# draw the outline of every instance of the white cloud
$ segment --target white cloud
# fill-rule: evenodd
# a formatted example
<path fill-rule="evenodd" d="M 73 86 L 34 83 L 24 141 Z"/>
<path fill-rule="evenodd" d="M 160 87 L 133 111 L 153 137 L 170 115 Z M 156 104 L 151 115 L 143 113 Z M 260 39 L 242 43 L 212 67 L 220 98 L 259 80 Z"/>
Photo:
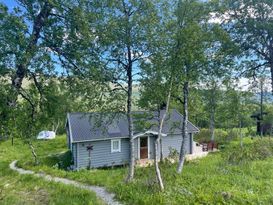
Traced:
<path fill-rule="evenodd" d="M 273 11 L 270 7 L 270 6 L 264 3 L 258 3 L 255 6 L 249 5 L 246 7 L 243 3 L 240 7 L 236 12 L 236 15 L 240 16 L 244 16 L 248 18 L 256 19 L 259 12 L 256 7 L 259 4 L 260 4 L 259 6 L 263 7 L 266 12 L 265 11 L 265 16 L 266 14 L 268 18 L 273 18 Z M 213 23 L 218 24 L 224 23 L 230 20 L 232 15 L 233 17 L 235 14 L 235 12 L 231 10 L 228 10 L 223 14 L 215 12 L 211 12 L 210 14 L 209 23 Z M 266 16 L 265 17 L 266 19 Z"/>

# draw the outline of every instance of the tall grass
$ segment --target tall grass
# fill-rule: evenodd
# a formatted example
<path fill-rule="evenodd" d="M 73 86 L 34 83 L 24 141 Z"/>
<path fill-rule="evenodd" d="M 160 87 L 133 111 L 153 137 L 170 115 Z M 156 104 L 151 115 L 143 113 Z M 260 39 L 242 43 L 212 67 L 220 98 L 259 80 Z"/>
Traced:
<path fill-rule="evenodd" d="M 273 140 L 269 138 L 256 138 L 251 140 L 253 141 L 251 142 L 243 143 L 243 147 L 238 147 L 238 144 L 234 144 L 229 146 L 222 154 L 223 158 L 224 159 L 230 163 L 233 164 L 248 163 L 252 161 L 259 160 L 264 160 L 273 156 Z"/>
<path fill-rule="evenodd" d="M 20 162 L 21 166 L 38 171 L 42 171 L 53 175 L 65 177 L 80 181 L 84 183 L 104 186 L 110 191 L 114 192 L 119 200 L 126 204 L 211 204 L 273 204 L 272 189 L 273 191 L 273 160 L 268 151 L 269 147 L 269 139 L 253 140 L 249 138 L 244 138 L 243 149 L 247 150 L 246 153 L 255 153 L 253 157 L 243 153 L 238 141 L 231 141 L 227 147 L 221 152 L 210 154 L 205 158 L 193 161 L 187 163 L 181 175 L 176 175 L 176 164 L 172 164 L 167 162 L 160 164 L 162 174 L 166 189 L 164 192 L 160 192 L 157 186 L 155 173 L 153 166 L 145 168 L 137 168 L 135 180 L 131 184 L 126 184 L 124 180 L 127 174 L 127 168 L 116 168 L 73 171 L 66 171 L 57 167 L 52 162 L 45 160 L 41 160 L 40 166 L 33 166 L 29 159 Z M 53 152 L 57 157 L 59 152 L 67 151 L 65 137 L 62 137 L 54 141 L 37 142 L 37 148 L 38 156 L 46 159 Z M 247 163 L 239 161 L 247 159 Z M 61 160 L 58 156 L 55 160 Z"/>
<path fill-rule="evenodd" d="M 88 204 L 92 205 L 103 204 L 100 200 L 98 200 L 95 194 L 88 191 L 79 189 L 72 186 L 63 185 L 58 183 L 49 182 L 39 178 L 28 175 L 20 175 L 16 172 L 9 169 L 9 163 L 13 160 L 18 159 L 22 162 L 27 162 L 29 163 L 33 161 L 29 148 L 18 139 L 16 139 L 13 147 L 10 141 L 1 142 L 0 145 L 0 204 L 7 205 L 55 205 L 80 204 Z M 39 142 L 35 143 L 39 151 L 40 158 L 56 151 L 63 150 L 63 137 L 59 142 L 61 142 L 60 144 L 56 144 L 53 142 Z M 58 149 L 58 145 L 62 147 L 61 149 Z M 45 152 L 40 152 L 42 149 Z M 57 143 L 59 139 L 56 140 Z"/>

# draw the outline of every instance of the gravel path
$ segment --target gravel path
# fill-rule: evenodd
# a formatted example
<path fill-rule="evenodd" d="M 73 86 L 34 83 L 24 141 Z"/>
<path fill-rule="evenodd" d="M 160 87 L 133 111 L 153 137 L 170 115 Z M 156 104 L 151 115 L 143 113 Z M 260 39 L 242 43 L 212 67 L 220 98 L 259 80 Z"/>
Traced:
<path fill-rule="evenodd" d="M 31 174 L 37 177 L 39 177 L 43 178 L 48 181 L 60 182 L 61 183 L 68 185 L 72 185 L 79 188 L 88 190 L 92 192 L 95 192 L 97 196 L 103 200 L 106 204 L 111 205 L 122 205 L 114 199 L 114 194 L 107 192 L 105 188 L 97 186 L 92 186 L 83 184 L 76 181 L 64 178 L 54 177 L 47 175 L 43 173 L 35 173 L 34 171 L 26 170 L 19 168 L 16 166 L 17 160 L 16 160 L 9 164 L 10 169 L 14 170 L 20 173 L 21 174 Z"/>

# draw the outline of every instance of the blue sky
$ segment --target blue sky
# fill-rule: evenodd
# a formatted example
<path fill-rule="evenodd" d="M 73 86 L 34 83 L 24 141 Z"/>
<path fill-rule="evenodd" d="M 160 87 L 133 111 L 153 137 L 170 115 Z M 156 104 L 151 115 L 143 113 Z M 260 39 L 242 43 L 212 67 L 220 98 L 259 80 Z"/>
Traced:
<path fill-rule="evenodd" d="M 5 4 L 5 5 L 9 7 L 9 9 L 11 9 L 18 5 L 16 1 L 14 0 L 0 0 L 0 2 Z"/>

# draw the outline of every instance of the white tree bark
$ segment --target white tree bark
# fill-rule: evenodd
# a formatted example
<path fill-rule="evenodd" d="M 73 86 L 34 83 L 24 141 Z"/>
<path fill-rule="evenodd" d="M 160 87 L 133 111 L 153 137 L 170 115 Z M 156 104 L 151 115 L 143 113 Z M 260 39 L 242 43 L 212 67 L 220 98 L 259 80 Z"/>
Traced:
<path fill-rule="evenodd" d="M 243 146 L 243 142 L 242 129 L 242 121 L 240 118 L 240 143 L 241 149 Z"/>
<path fill-rule="evenodd" d="M 210 119 L 210 127 L 211 141 L 214 141 L 215 139 L 215 109 L 213 108 L 211 108 Z"/>
<path fill-rule="evenodd" d="M 31 141 L 28 143 L 31 150 L 31 152 L 34 158 L 35 165 L 38 165 L 39 161 L 38 163 L 38 158 L 36 153 L 35 150 L 35 149 L 32 144 Z"/>
<path fill-rule="evenodd" d="M 161 156 L 160 156 L 162 159 L 162 144 L 161 139 L 162 135 L 162 131 L 165 119 L 167 115 L 169 107 L 171 95 L 172 87 L 172 80 L 171 78 L 170 87 L 168 93 L 167 101 L 166 110 L 163 114 L 162 118 L 160 120 L 160 110 L 159 112 L 159 116 L 160 122 L 158 136 L 155 142 L 155 159 L 154 161 L 155 165 L 155 169 L 157 178 L 161 191 L 165 190 L 164 189 L 164 186 L 159 167 L 158 160 L 159 162 L 158 155 L 159 155 L 158 150 L 159 144 L 161 148 Z"/>
<path fill-rule="evenodd" d="M 177 168 L 177 172 L 180 173 L 182 172 L 184 164 L 186 152 L 186 147 L 188 140 L 188 131 L 187 127 L 188 119 L 188 92 L 189 94 L 188 87 L 188 82 L 185 82 L 183 86 L 183 108 L 184 114 L 183 119 L 182 136 L 182 142 L 180 151 L 178 167 Z"/>
<path fill-rule="evenodd" d="M 134 149 L 133 129 L 132 108 L 132 85 L 133 81 L 132 74 L 132 66 L 131 51 L 131 47 L 127 45 L 128 56 L 127 79 L 128 77 L 127 86 L 127 113 L 128 127 L 130 142 L 130 154 L 129 173 L 127 179 L 128 182 L 132 181 L 134 177 L 135 162 Z"/>
<path fill-rule="evenodd" d="M 216 100 L 217 90 L 216 92 L 217 87 L 217 83 L 214 81 L 212 81 L 212 85 L 210 90 L 211 94 L 209 97 L 211 98 L 209 100 L 210 104 L 209 102 L 210 110 L 210 135 L 211 141 L 214 141 L 215 139 L 215 118 L 216 104 Z"/>
<path fill-rule="evenodd" d="M 55 133 L 57 136 L 57 132 L 59 127 L 60 122 L 58 118 L 57 123 L 55 128 L 55 124 L 53 124 L 53 128 L 52 129 Z"/>

